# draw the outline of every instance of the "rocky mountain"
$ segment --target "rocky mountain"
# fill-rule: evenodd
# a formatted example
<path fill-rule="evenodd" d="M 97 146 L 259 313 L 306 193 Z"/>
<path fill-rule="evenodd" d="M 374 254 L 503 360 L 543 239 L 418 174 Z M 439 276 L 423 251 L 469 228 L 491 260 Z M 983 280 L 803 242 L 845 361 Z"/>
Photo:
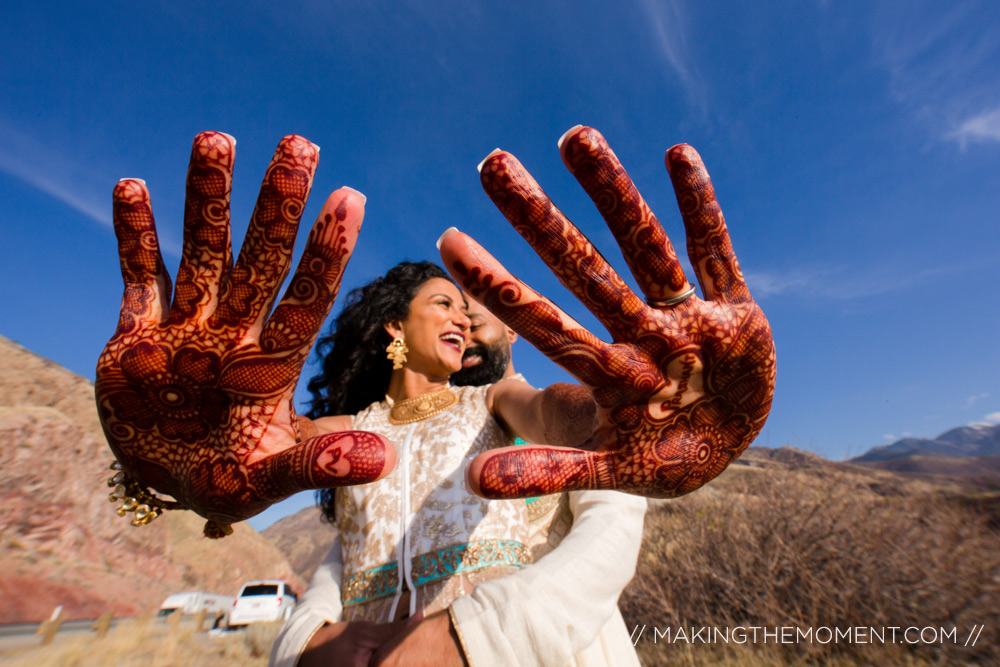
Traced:
<path fill-rule="evenodd" d="M 1000 456 L 1000 425 L 981 424 L 954 428 L 932 439 L 916 438 L 904 438 L 887 445 L 875 447 L 864 454 L 851 460 L 857 462 L 876 462 L 915 456 L 963 457 Z"/>
<path fill-rule="evenodd" d="M 0 518 L 0 623 L 39 621 L 61 604 L 66 618 L 95 618 L 107 609 L 122 617 L 156 609 L 168 594 L 193 589 L 234 595 L 244 580 L 258 578 L 284 578 L 300 591 L 303 584 L 281 552 L 247 525 L 237 525 L 234 535 L 215 542 L 201 536 L 203 520 L 190 512 L 169 512 L 146 527 L 134 528 L 116 514 L 108 497 L 108 466 L 112 459 L 96 415 L 92 383 L 0 336 Z"/>
<path fill-rule="evenodd" d="M 984 489 L 1000 488 L 1000 425 L 981 424 L 953 428 L 932 439 L 916 438 L 905 438 L 884 446 L 876 447 L 850 461 L 856 464 L 929 480 L 947 480 L 958 481 Z"/>
<path fill-rule="evenodd" d="M 287 558 L 296 573 L 306 582 L 310 581 L 316 569 L 322 562 L 331 548 L 336 535 L 336 528 L 324 520 L 318 507 L 310 506 L 282 519 L 263 530 L 261 534 L 272 542 Z"/>

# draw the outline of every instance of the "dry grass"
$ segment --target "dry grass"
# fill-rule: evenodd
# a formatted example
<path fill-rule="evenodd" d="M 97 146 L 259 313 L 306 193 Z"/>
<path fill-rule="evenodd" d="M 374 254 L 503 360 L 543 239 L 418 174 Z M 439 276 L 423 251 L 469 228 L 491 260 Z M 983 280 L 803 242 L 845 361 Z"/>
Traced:
<path fill-rule="evenodd" d="M 719 487 L 656 506 L 647 516 L 644 547 L 636 577 L 620 601 L 630 631 L 637 624 L 648 628 L 636 646 L 645 665 L 726 663 L 737 664 L 877 664 L 998 663 L 1000 651 L 995 642 L 1000 613 L 1000 535 L 986 516 L 935 495 L 876 495 L 867 482 L 854 476 L 787 471 L 780 475 L 745 469 Z M 791 626 L 795 628 L 906 627 L 958 628 L 956 640 L 929 645 L 819 643 L 753 644 L 653 643 L 653 630 L 679 627 Z M 986 625 L 974 647 L 963 646 L 973 625 Z"/>
<path fill-rule="evenodd" d="M 280 623 L 249 625 L 246 630 L 214 636 L 198 631 L 190 621 L 172 625 L 139 619 L 121 622 L 102 639 L 97 639 L 93 633 L 63 634 L 48 646 L 26 649 L 0 655 L 0 663 L 14 667 L 173 667 L 179 665 L 191 665 L 201 667 L 262 667 L 267 664 L 272 644 L 280 627 Z"/>
<path fill-rule="evenodd" d="M 621 605 L 628 627 L 647 626 L 637 645 L 643 664 L 764 666 L 784 664 L 856 665 L 1000 664 L 1000 531 L 995 507 L 960 496 L 935 494 L 932 486 L 906 487 L 853 474 L 803 470 L 744 470 L 730 470 L 708 488 L 686 497 L 657 505 L 647 516 L 645 540 L 636 577 L 622 597 Z M 265 666 L 278 625 L 253 625 L 246 631 L 212 637 L 195 631 L 190 621 L 173 627 L 154 621 L 121 623 L 100 641 L 91 633 L 61 636 L 50 646 L 1 654 L 0 663 L 30 667 L 53 665 L 145 667 L 176 665 Z M 930 644 L 763 643 L 653 642 L 654 629 L 751 627 L 799 628 L 910 627 L 958 628 L 955 640 Z M 972 626 L 985 626 L 973 647 L 963 646 Z"/>

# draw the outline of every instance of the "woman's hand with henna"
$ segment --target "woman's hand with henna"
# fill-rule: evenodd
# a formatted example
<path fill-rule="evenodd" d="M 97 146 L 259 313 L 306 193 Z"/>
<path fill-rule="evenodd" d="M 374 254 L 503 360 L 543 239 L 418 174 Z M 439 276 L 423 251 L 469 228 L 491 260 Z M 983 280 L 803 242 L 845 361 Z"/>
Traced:
<path fill-rule="evenodd" d="M 667 151 L 666 162 L 687 232 L 688 251 L 705 299 L 695 297 L 667 236 L 600 133 L 578 125 L 560 139 L 562 160 L 592 198 L 617 240 L 645 299 L 636 295 L 576 227 L 554 205 L 518 161 L 509 153 L 494 150 L 480 167 L 483 187 L 495 204 L 560 279 L 610 331 L 612 343 L 602 341 L 512 275 L 468 236 L 454 232 L 444 235 L 439 246 L 445 265 L 465 290 L 590 390 L 598 407 L 596 436 L 580 450 L 526 445 L 481 454 L 466 471 L 471 489 L 487 497 L 524 497 L 577 489 L 616 489 L 646 496 L 671 497 L 695 490 L 723 471 L 757 437 L 769 413 L 775 383 L 775 352 L 769 324 L 750 295 L 737 262 L 711 182 L 698 154 L 690 146 L 678 145 Z"/>
<path fill-rule="evenodd" d="M 271 314 L 280 287 L 288 273 L 298 224 L 310 190 L 318 159 L 318 148 L 300 136 L 284 137 L 266 173 L 240 255 L 234 266 L 231 247 L 229 209 L 235 141 L 223 133 L 203 132 L 195 138 L 187 180 L 182 258 L 171 303 L 171 283 L 159 250 L 148 191 L 143 180 L 123 179 L 114 189 L 114 221 L 125 288 L 118 327 L 98 360 L 96 387 L 97 406 L 109 445 L 126 472 L 141 485 L 171 495 L 186 507 L 221 525 L 249 518 L 279 500 L 301 490 L 371 482 L 389 473 L 394 463 L 393 449 L 382 437 L 362 432 L 342 432 L 319 436 L 310 422 L 296 416 L 291 402 L 301 368 L 336 295 L 363 218 L 364 196 L 348 188 L 337 190 L 327 199 L 311 232 L 300 263 L 282 300 Z"/>

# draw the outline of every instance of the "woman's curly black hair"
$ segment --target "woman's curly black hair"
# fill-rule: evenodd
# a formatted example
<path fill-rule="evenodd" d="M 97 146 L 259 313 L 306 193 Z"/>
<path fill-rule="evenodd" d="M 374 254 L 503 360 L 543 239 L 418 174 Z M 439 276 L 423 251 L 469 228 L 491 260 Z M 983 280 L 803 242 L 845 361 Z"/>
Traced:
<path fill-rule="evenodd" d="M 384 276 L 351 291 L 345 300 L 343 309 L 332 325 L 329 334 L 319 339 L 316 352 L 322 360 L 321 372 L 309 380 L 308 387 L 313 397 L 307 416 L 313 418 L 334 415 L 353 415 L 371 404 L 384 398 L 393 369 L 385 351 L 392 339 L 383 327 L 386 323 L 405 320 L 411 302 L 422 284 L 433 278 L 441 278 L 451 281 L 450 276 L 437 264 L 426 262 L 403 262 L 390 269 Z M 328 520 L 334 522 L 334 489 L 317 491 L 317 499 Z"/>

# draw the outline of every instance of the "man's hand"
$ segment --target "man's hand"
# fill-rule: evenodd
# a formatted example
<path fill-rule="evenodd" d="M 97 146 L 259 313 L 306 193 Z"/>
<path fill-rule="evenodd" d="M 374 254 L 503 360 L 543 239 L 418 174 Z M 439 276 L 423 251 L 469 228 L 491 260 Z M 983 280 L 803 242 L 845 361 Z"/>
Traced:
<path fill-rule="evenodd" d="M 406 619 L 386 624 L 378 624 L 360 621 L 326 624 L 315 633 L 296 663 L 298 667 L 367 667 L 376 651 L 406 628 Z"/>
<path fill-rule="evenodd" d="M 298 224 L 307 200 L 318 160 L 318 147 L 295 135 L 283 138 L 266 173 L 239 258 L 234 267 L 230 239 L 229 208 L 235 140 L 223 133 L 205 132 L 195 137 L 187 181 L 182 259 L 171 304 L 171 283 L 160 254 L 148 191 L 143 180 L 124 179 L 114 188 L 114 220 L 125 287 L 118 327 L 98 360 L 96 386 L 97 407 L 109 444 L 125 472 L 143 486 L 171 495 L 189 509 L 223 525 L 251 517 L 272 503 L 301 490 L 371 482 L 389 473 L 394 463 L 393 449 L 382 437 L 362 432 L 344 432 L 315 437 L 313 424 L 296 416 L 291 402 L 301 368 L 336 295 L 363 218 L 364 196 L 346 187 L 328 198 L 311 232 L 300 263 L 282 300 L 268 317 L 289 267 Z"/>
<path fill-rule="evenodd" d="M 466 664 L 457 634 L 451 623 L 449 611 L 443 610 L 432 614 L 417 621 L 411 620 L 403 630 L 385 642 L 374 655 L 370 663 L 374 667 L 461 667 Z"/>
<path fill-rule="evenodd" d="M 686 228 L 688 251 L 705 299 L 687 295 L 693 292 L 667 236 L 602 136 L 596 130 L 579 126 L 570 130 L 559 143 L 563 161 L 594 201 L 617 240 L 645 299 L 637 296 L 579 230 L 554 205 L 518 161 L 511 154 L 496 150 L 481 164 L 481 179 L 486 193 L 559 278 L 609 330 L 613 343 L 605 343 L 512 275 L 468 236 L 453 232 L 442 237 L 440 248 L 445 265 L 466 291 L 590 390 L 599 408 L 596 436 L 581 450 L 525 445 L 483 453 L 469 466 L 466 477 L 473 491 L 489 498 L 527 497 L 574 489 L 614 489 L 654 497 L 677 496 L 697 489 L 723 471 L 757 436 L 769 413 L 775 383 L 775 352 L 769 324 L 750 295 L 737 262 L 711 182 L 698 154 L 690 146 L 678 145 L 667 151 L 666 162 Z"/>

